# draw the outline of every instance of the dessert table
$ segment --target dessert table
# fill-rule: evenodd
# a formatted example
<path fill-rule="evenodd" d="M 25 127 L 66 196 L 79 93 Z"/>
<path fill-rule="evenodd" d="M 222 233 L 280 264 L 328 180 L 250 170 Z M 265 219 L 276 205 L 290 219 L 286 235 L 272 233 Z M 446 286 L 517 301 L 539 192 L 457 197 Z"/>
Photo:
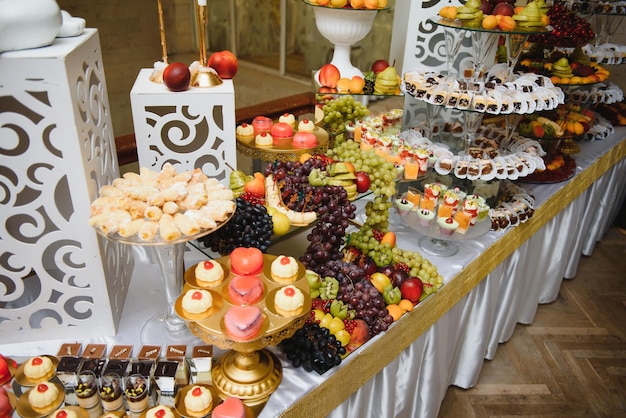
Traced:
<path fill-rule="evenodd" d="M 288 361 L 283 361 L 283 380 L 261 413 L 261 417 L 337 416 L 407 416 L 436 417 L 448 385 L 470 388 L 476 383 L 484 360 L 493 358 L 499 344 L 511 338 L 516 323 L 532 323 L 538 304 L 550 303 L 557 297 L 562 280 L 575 277 L 580 257 L 591 253 L 612 222 L 626 193 L 626 127 L 618 127 L 613 135 L 605 140 L 581 143 L 582 151 L 575 156 L 577 167 L 575 176 L 568 181 L 550 184 L 522 184 L 536 198 L 536 212 L 526 223 L 502 231 L 492 231 L 477 239 L 459 242 L 459 252 L 451 257 L 427 256 L 447 280 L 443 287 L 390 327 L 388 331 L 375 337 L 345 359 L 342 365 L 321 376 L 293 368 Z M 84 343 L 131 344 L 140 349 L 139 335 L 143 324 L 162 308 L 166 296 L 154 276 L 160 273 L 158 267 L 141 249 L 135 251 L 135 268 L 117 335 L 78 341 Z M 0 345 L 0 352 L 6 356 L 24 358 L 31 355 L 54 354 L 65 340 L 49 340 Z M 307 246 L 306 228 L 275 244 L 268 253 L 299 256 Z M 390 229 L 396 231 L 398 246 L 419 251 L 417 234 L 403 224 L 394 212 L 390 219 Z M 208 256 L 190 245 L 184 257 L 188 266 Z"/>

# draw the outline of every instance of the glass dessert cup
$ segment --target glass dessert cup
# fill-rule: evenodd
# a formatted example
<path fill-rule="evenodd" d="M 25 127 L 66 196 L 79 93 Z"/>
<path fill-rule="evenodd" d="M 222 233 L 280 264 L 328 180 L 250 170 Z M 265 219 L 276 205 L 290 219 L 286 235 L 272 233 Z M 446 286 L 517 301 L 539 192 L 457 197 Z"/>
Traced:
<path fill-rule="evenodd" d="M 352 45 L 361 40 L 370 32 L 378 10 L 336 8 L 316 6 L 305 1 L 305 3 L 313 7 L 316 21 L 317 28 L 322 35 L 335 46 L 331 63 L 339 69 L 341 77 L 350 78 L 357 75 L 363 77 L 364 73 L 351 63 L 350 54 Z M 319 71 L 315 75 L 315 79 L 319 80 Z"/>
<path fill-rule="evenodd" d="M 233 276 L 228 255 L 217 259 L 227 273 L 222 283 L 209 289 L 218 297 L 214 299 L 214 305 L 219 306 L 210 316 L 204 319 L 188 322 L 188 326 L 192 333 L 208 344 L 226 350 L 211 367 L 213 385 L 221 398 L 234 397 L 239 398 L 258 415 L 271 395 L 278 387 L 282 379 L 282 365 L 277 356 L 265 347 L 279 344 L 282 340 L 290 337 L 303 326 L 309 315 L 311 305 L 304 265 L 298 262 L 298 277 L 292 284 L 303 291 L 304 299 L 301 314 L 291 317 L 283 317 L 277 314 L 274 305 L 274 296 L 278 290 L 286 285 L 275 282 L 271 279 L 271 263 L 277 256 L 265 254 L 263 273 L 259 275 L 262 279 L 265 289 L 263 299 L 255 304 L 261 311 L 265 318 L 258 335 L 248 340 L 233 339 L 225 329 L 223 317 L 229 307 L 234 305 L 228 298 L 228 283 Z M 185 281 L 190 284 L 194 275 L 194 267 L 185 271 Z"/>
<path fill-rule="evenodd" d="M 183 288 L 184 260 L 184 255 L 187 242 L 198 239 L 215 231 L 228 222 L 234 214 L 234 210 L 226 220 L 217 224 L 216 228 L 205 230 L 193 236 L 184 236 L 177 240 L 170 242 L 158 241 L 148 242 L 141 241 L 137 236 L 122 237 L 117 234 L 105 234 L 96 227 L 96 231 L 101 235 L 110 240 L 129 245 L 144 246 L 149 250 L 159 266 L 161 279 L 164 287 L 167 305 L 167 309 L 155 315 L 146 322 L 141 331 L 140 340 L 142 344 L 185 343 L 183 342 L 193 343 L 198 341 L 190 332 L 185 321 L 177 315 L 174 305 Z"/>
<path fill-rule="evenodd" d="M 419 247 L 426 253 L 433 256 L 448 257 L 457 253 L 459 249 L 457 242 L 477 238 L 489 232 L 491 228 L 491 220 L 487 213 L 479 213 L 478 219 L 474 225 L 468 227 L 465 233 L 455 232 L 448 234 L 442 232 L 437 220 L 437 208 L 434 209 L 435 217 L 426 224 L 418 218 L 417 210 L 399 210 L 396 202 L 396 211 L 405 224 L 422 236 L 418 240 Z M 406 199 L 406 192 L 401 196 Z"/>

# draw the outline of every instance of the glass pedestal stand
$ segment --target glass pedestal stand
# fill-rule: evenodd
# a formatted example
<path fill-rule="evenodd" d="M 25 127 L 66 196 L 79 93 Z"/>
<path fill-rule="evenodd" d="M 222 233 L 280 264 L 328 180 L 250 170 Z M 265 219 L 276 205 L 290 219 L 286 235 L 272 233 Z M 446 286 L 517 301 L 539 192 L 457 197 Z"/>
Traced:
<path fill-rule="evenodd" d="M 379 10 L 335 8 L 318 6 L 305 2 L 314 8 L 314 12 L 316 21 L 316 25 L 320 33 L 335 46 L 331 63 L 338 68 L 342 78 L 351 78 L 356 75 L 364 78 L 364 73 L 352 64 L 350 56 L 352 45 L 361 40 L 369 34 L 378 11 Z M 315 73 L 315 80 L 319 82 L 319 71 Z"/>
<path fill-rule="evenodd" d="M 181 293 L 183 284 L 184 264 L 184 255 L 186 242 L 181 242 L 170 245 L 165 245 L 151 246 L 150 249 L 160 268 L 167 304 L 167 310 L 152 317 L 142 328 L 140 339 L 142 344 L 162 344 L 164 341 L 173 343 L 194 342 L 200 341 L 189 330 L 184 320 L 177 315 L 174 309 L 174 304 L 177 298 Z"/>

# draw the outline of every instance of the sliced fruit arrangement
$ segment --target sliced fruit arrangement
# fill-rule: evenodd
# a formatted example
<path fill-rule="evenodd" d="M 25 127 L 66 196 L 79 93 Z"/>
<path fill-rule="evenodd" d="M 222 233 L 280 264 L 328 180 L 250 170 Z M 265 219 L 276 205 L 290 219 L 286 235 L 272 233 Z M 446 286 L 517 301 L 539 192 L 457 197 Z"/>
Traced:
<path fill-rule="evenodd" d="M 329 185 L 334 186 L 340 186 L 344 188 L 348 194 L 348 200 L 354 200 L 357 196 L 357 185 L 355 181 L 357 177 L 354 173 L 354 169 L 350 163 L 342 162 L 334 162 L 327 166 L 325 170 L 321 168 L 316 168 L 311 171 L 308 176 L 309 184 L 316 187 Z"/>
<path fill-rule="evenodd" d="M 468 0 L 466 4 L 461 6 L 445 6 L 440 9 L 439 16 L 452 21 L 460 21 L 464 27 L 473 28 L 482 28 L 488 30 L 499 30 L 507 32 L 518 29 L 519 30 L 539 31 L 549 24 L 550 20 L 547 14 L 548 9 L 544 0 L 532 0 L 525 6 L 514 7 L 515 2 L 507 0 Z"/>
<path fill-rule="evenodd" d="M 610 73 L 608 70 L 596 63 L 590 61 L 580 48 L 576 48 L 569 54 L 554 51 L 548 60 L 543 57 L 543 51 L 540 47 L 539 50 L 535 49 L 531 49 L 518 63 L 516 70 L 524 72 L 531 72 L 540 74 L 549 77 L 554 84 L 566 84 L 570 85 L 591 84 L 605 81 L 609 77 Z"/>
<path fill-rule="evenodd" d="M 541 139 L 559 139 L 565 137 L 571 138 L 582 135 L 588 131 L 592 127 L 595 116 L 594 112 L 589 109 L 584 109 L 579 105 L 565 104 L 552 111 L 546 112 L 541 112 L 541 115 L 527 115 L 518 125 L 518 131 L 520 135 L 530 137 Z"/>

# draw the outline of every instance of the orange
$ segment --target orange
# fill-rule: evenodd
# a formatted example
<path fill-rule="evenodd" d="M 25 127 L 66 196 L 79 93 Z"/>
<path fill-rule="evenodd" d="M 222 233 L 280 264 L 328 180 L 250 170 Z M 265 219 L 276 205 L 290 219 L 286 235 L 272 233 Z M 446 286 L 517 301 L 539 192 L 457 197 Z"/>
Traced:
<path fill-rule="evenodd" d="M 490 30 L 491 30 L 495 29 L 498 25 L 498 18 L 494 15 L 485 15 L 482 21 L 482 25 L 483 29 Z"/>
<path fill-rule="evenodd" d="M 303 163 L 309 159 L 313 157 L 312 156 L 310 153 L 306 153 L 301 154 L 299 160 L 302 164 Z"/>
<path fill-rule="evenodd" d="M 548 15 L 545 14 L 541 16 L 541 21 L 543 26 L 548 26 L 550 23 L 550 19 Z"/>
<path fill-rule="evenodd" d="M 403 310 L 396 304 L 391 304 L 386 306 L 388 313 L 392 316 L 394 321 L 396 321 L 402 316 L 403 312 Z"/>
<path fill-rule="evenodd" d="M 507 31 L 511 31 L 515 29 L 516 25 L 516 23 L 514 19 L 510 16 L 501 16 L 499 20 L 498 25 L 499 29 L 506 32 Z"/>
<path fill-rule="evenodd" d="M 341 93 L 349 93 L 350 91 L 350 79 L 346 78 L 341 78 L 337 81 L 337 85 L 336 87 L 338 92 Z"/>
<path fill-rule="evenodd" d="M 363 78 L 357 75 L 354 75 L 350 80 L 348 84 L 349 89 L 351 93 L 355 94 L 359 94 L 363 93 L 364 85 L 365 87 L 365 82 Z"/>
<path fill-rule="evenodd" d="M 406 299 L 402 299 L 398 304 L 399 307 L 405 312 L 410 312 L 413 310 L 414 306 L 412 302 L 410 300 Z"/>
<path fill-rule="evenodd" d="M 381 245 L 388 244 L 391 248 L 395 247 L 396 243 L 396 234 L 391 231 L 387 231 L 383 236 L 381 240 Z"/>

